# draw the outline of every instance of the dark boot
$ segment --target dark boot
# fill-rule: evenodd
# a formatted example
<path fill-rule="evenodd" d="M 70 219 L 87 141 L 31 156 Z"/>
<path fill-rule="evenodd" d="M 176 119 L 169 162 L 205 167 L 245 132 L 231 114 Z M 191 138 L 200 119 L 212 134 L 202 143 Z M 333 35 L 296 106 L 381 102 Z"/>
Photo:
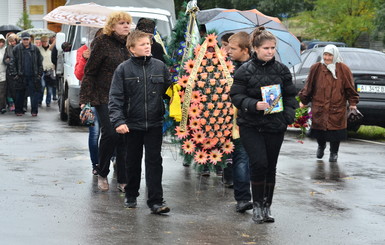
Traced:
<path fill-rule="evenodd" d="M 324 151 L 326 147 L 326 145 L 318 145 L 318 147 L 316 155 L 318 159 L 322 159 L 322 158 L 324 155 Z"/>
<path fill-rule="evenodd" d="M 271 214 L 270 205 L 271 207 L 274 191 L 275 183 L 266 183 L 265 190 L 265 199 L 263 209 L 264 222 L 274 222 L 275 220 L 273 216 Z"/>
<path fill-rule="evenodd" d="M 329 162 L 337 162 L 339 148 L 340 142 L 338 141 L 334 141 L 330 142 L 330 153 Z"/>
<path fill-rule="evenodd" d="M 337 162 L 338 157 L 338 153 L 335 153 L 331 152 L 330 155 L 329 162 Z"/>
<path fill-rule="evenodd" d="M 251 182 L 252 191 L 253 203 L 253 214 L 252 219 L 255 223 L 262 224 L 264 221 L 263 210 L 263 206 L 265 187 L 265 182 Z"/>

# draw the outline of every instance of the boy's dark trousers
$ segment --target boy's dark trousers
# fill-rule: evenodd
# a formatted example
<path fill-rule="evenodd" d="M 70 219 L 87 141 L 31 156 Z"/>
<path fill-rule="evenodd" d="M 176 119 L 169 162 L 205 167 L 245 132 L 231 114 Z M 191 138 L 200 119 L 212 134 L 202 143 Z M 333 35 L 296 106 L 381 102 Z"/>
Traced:
<path fill-rule="evenodd" d="M 143 145 L 145 152 L 145 174 L 148 191 L 148 197 L 147 204 L 150 208 L 155 204 L 162 204 L 163 200 L 162 177 L 162 172 L 163 172 L 161 151 L 162 143 L 162 127 L 157 127 L 155 128 L 150 128 L 146 131 L 135 130 L 131 129 L 126 135 L 127 154 L 126 158 L 127 184 L 126 189 L 126 198 L 135 198 L 139 196 L 139 192 L 141 177 L 141 170 L 143 150 Z"/>

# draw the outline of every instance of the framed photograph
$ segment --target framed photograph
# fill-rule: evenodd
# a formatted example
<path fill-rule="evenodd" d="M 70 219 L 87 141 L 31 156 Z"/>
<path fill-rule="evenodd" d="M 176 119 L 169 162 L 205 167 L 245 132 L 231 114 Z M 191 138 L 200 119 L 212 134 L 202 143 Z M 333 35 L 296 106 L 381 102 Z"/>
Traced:
<path fill-rule="evenodd" d="M 272 85 L 261 87 L 261 90 L 263 101 L 268 103 L 271 106 L 265 110 L 265 114 L 277 113 L 283 111 L 283 103 L 281 89 L 279 84 L 274 84 L 276 85 Z"/>

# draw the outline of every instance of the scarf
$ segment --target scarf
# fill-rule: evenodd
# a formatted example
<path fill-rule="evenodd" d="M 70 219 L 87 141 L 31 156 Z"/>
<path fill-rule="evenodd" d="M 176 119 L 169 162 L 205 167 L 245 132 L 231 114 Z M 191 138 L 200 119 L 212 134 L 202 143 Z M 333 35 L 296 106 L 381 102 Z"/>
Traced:
<path fill-rule="evenodd" d="M 324 49 L 323 54 L 326 53 L 332 54 L 333 56 L 333 60 L 331 64 L 325 64 L 324 60 L 322 57 L 321 63 L 325 65 L 326 65 L 327 69 L 332 73 L 334 79 L 337 79 L 336 74 L 336 63 L 341 62 L 342 64 L 343 60 L 338 49 L 335 45 L 326 45 Z"/>

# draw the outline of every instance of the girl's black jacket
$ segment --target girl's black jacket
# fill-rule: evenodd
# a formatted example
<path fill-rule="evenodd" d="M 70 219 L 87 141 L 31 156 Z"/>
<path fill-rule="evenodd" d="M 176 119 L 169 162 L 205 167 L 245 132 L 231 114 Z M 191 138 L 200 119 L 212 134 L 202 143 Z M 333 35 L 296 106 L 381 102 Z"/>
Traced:
<path fill-rule="evenodd" d="M 292 82 L 292 77 L 288 68 L 284 65 L 273 58 L 272 60 L 266 62 L 258 59 L 255 53 L 253 53 L 252 58 L 241 66 L 236 72 L 234 76 L 234 83 L 230 90 L 230 94 L 232 102 L 238 109 L 238 113 L 237 124 L 240 126 L 255 128 L 262 132 L 285 132 L 288 125 L 294 123 L 295 114 L 295 110 L 298 106 L 298 103 L 295 98 L 296 94 L 296 89 Z M 260 111 L 255 108 L 258 101 L 262 101 L 261 87 L 278 84 L 279 84 L 281 88 L 284 110 L 281 112 L 264 115 L 264 111 Z"/>
<path fill-rule="evenodd" d="M 111 123 L 115 128 L 126 123 L 129 129 L 142 130 L 147 130 L 148 128 L 162 126 L 165 110 L 163 98 L 167 89 L 171 84 L 171 77 L 167 67 L 163 62 L 152 57 L 132 57 L 119 65 L 114 73 L 109 94 L 109 112 Z"/>

